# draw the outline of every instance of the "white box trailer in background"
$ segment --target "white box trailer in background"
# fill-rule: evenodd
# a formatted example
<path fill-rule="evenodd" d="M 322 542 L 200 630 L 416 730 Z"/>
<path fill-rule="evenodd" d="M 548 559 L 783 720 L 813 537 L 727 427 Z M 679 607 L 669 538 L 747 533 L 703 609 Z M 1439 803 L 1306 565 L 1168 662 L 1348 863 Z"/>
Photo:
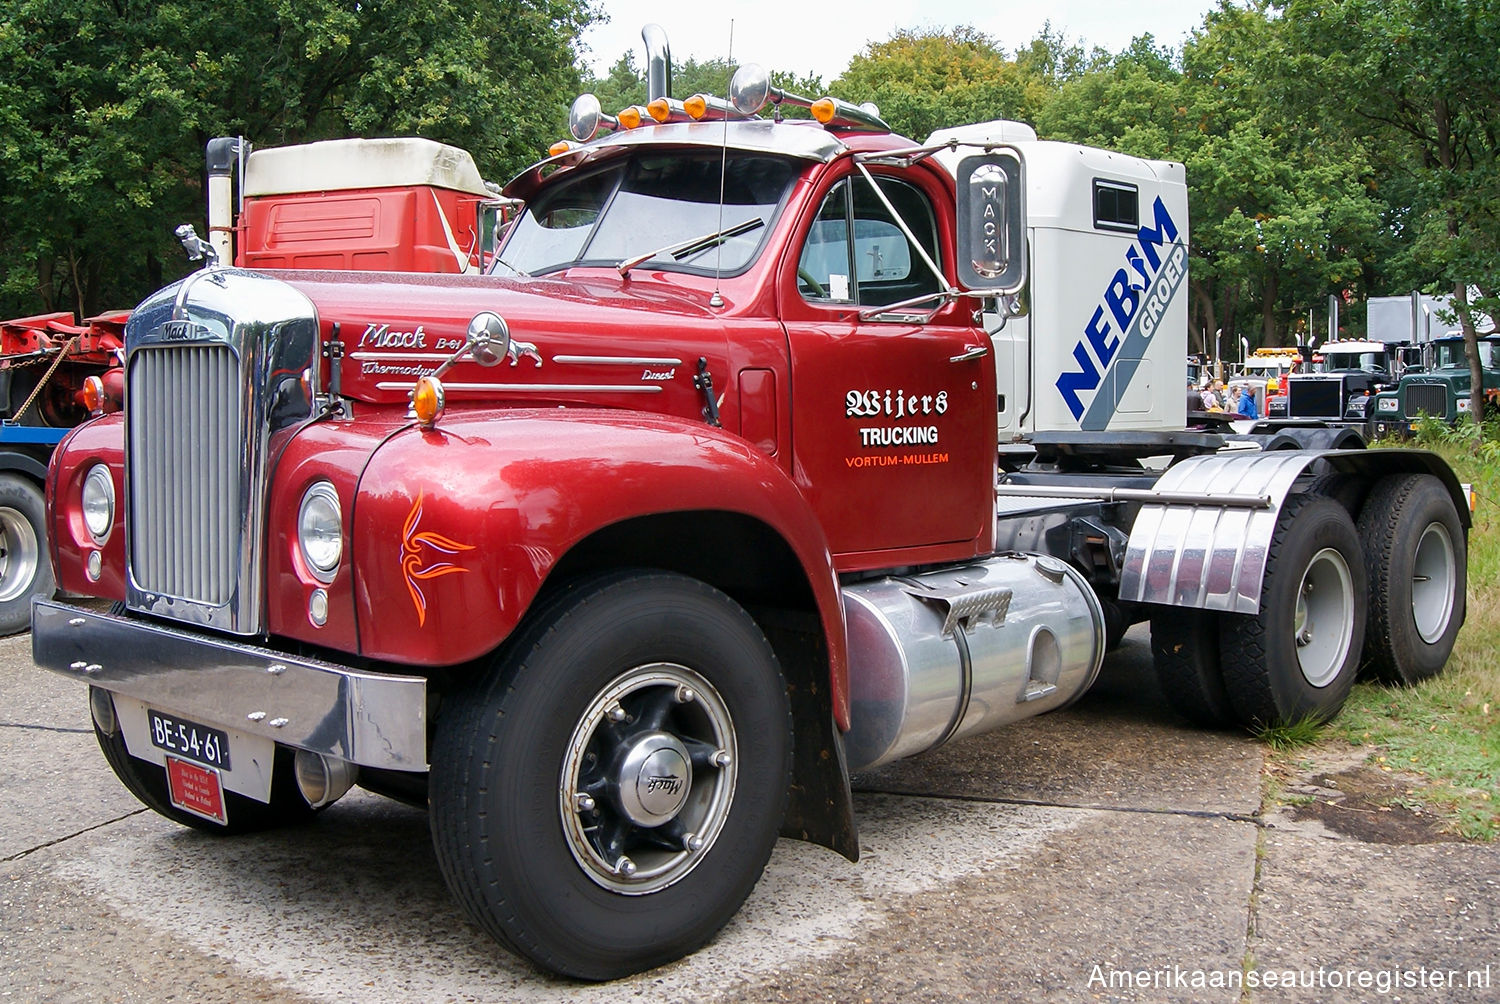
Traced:
<path fill-rule="evenodd" d="M 998 332 L 1000 314 L 986 316 L 996 355 L 1001 442 L 1038 432 L 1101 431 L 1176 431 L 1186 424 L 1187 319 L 1188 211 L 1184 165 L 1143 159 L 1095 148 L 1038 140 L 1031 127 L 1009 120 L 941 130 L 929 137 L 928 144 L 952 141 L 1013 144 L 1023 155 L 1031 264 L 1026 317 L 1010 318 Z M 952 171 L 964 154 L 954 152 L 937 155 Z"/>
<path fill-rule="evenodd" d="M 1414 293 L 1402 296 L 1371 297 L 1367 301 L 1367 335 L 1370 341 L 1424 343 L 1450 333 L 1449 329 L 1457 327 L 1456 319 L 1448 321 L 1442 319 L 1452 311 L 1450 297 Z"/>

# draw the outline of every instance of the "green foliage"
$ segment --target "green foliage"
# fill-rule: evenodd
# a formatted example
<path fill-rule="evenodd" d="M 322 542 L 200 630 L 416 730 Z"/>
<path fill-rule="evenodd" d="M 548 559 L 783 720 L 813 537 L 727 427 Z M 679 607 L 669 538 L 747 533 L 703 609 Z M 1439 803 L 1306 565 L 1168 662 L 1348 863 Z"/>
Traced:
<path fill-rule="evenodd" d="M 171 0 L 150 4 L 102 4 L 76 0 L 0 0 L 0 54 L 8 71 L 0 82 L 0 316 L 69 308 L 85 313 L 128 304 L 186 267 L 169 234 L 172 225 L 203 218 L 202 151 L 210 136 L 242 134 L 261 146 L 346 136 L 422 135 L 468 148 L 484 171 L 500 177 L 534 159 L 565 125 L 566 105 L 556 94 L 577 91 L 574 42 L 591 15 L 585 0 L 487 0 L 461 5 L 445 0 L 256 0 L 214 5 Z"/>
<path fill-rule="evenodd" d="M 961 27 L 942 32 L 931 30 L 898 30 L 890 39 L 868 45 L 831 86 L 832 93 L 854 103 L 874 101 L 893 130 L 920 140 L 943 126 L 1001 118 L 1034 121 L 1047 95 L 1047 84 L 1036 72 L 1037 59 L 1026 65 L 1007 59 L 990 38 L 971 28 Z"/>
<path fill-rule="evenodd" d="M 1473 297 L 1472 308 L 1500 315 L 1500 41 L 1500 0 L 1224 0 L 1179 50 L 1142 36 L 1116 54 L 1064 37 L 1049 26 L 1012 54 L 973 27 L 902 29 L 864 48 L 832 84 L 773 70 L 773 83 L 796 94 L 876 102 L 896 130 L 919 140 L 943 126 L 1008 117 L 1031 122 L 1044 138 L 1091 144 L 1186 164 L 1192 221 L 1191 324 L 1196 349 L 1212 349 L 1215 329 L 1226 346 L 1291 343 L 1335 291 L 1356 303 L 1365 297 L 1415 288 Z M 168 233 L 174 223 L 202 218 L 201 148 L 211 135 L 242 134 L 261 146 L 349 135 L 425 135 L 469 148 L 487 176 L 500 179 L 532 160 L 563 132 L 567 105 L 581 90 L 593 90 L 607 112 L 646 100 L 643 72 L 627 54 L 601 79 L 578 80 L 575 39 L 596 11 L 587 0 L 484 0 L 464 6 L 445 0 L 245 0 L 230 4 L 0 0 L 0 51 L 9 71 L 0 84 L 0 314 L 124 306 L 185 267 Z M 675 69 L 673 94 L 724 93 L 732 68 L 724 60 L 688 61 Z"/>
<path fill-rule="evenodd" d="M 1262 727 L 1256 734 L 1256 738 L 1273 750 L 1284 751 L 1314 744 L 1322 737 L 1322 725 L 1313 719 L 1301 719 L 1280 725 Z"/>

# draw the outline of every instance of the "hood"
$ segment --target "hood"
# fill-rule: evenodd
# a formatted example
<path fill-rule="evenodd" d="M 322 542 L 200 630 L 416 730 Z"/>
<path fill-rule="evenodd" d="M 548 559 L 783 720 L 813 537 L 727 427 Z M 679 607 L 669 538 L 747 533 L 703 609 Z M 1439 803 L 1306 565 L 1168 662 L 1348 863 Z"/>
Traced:
<path fill-rule="evenodd" d="M 442 376 L 450 407 L 466 401 L 534 405 L 571 404 L 697 413 L 692 380 L 700 357 L 708 359 L 711 374 L 725 365 L 726 341 L 720 316 L 708 307 L 708 293 L 652 281 L 650 275 L 518 278 L 484 276 L 309 272 L 289 272 L 276 275 L 309 297 L 317 309 L 323 339 L 331 339 L 335 323 L 343 351 L 340 369 L 342 395 L 369 403 L 404 404 L 416 379 L 431 373 L 463 345 L 471 318 L 487 310 L 505 319 L 511 338 L 511 353 L 496 366 L 485 368 L 470 360 L 457 363 Z"/>

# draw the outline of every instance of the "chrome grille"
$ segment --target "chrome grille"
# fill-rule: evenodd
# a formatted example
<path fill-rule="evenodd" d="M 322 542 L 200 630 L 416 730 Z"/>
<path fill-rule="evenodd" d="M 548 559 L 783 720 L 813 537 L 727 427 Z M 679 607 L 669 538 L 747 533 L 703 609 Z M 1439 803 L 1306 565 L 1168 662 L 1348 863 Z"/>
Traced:
<path fill-rule="evenodd" d="M 231 348 L 223 344 L 152 347 L 132 356 L 126 401 L 129 436 L 129 509 L 132 575 L 139 588 L 159 595 L 184 598 L 215 606 L 227 604 L 235 592 L 240 560 L 242 431 L 238 363 Z"/>
<path fill-rule="evenodd" d="M 1420 413 L 1442 419 L 1447 419 L 1447 391 L 1445 386 L 1433 384 L 1411 384 L 1406 387 L 1404 418 L 1415 419 Z"/>
<path fill-rule="evenodd" d="M 1342 394 L 1343 382 L 1338 378 L 1309 377 L 1289 380 L 1288 402 L 1289 414 L 1295 417 L 1320 417 L 1337 418 L 1342 416 L 1343 408 Z"/>

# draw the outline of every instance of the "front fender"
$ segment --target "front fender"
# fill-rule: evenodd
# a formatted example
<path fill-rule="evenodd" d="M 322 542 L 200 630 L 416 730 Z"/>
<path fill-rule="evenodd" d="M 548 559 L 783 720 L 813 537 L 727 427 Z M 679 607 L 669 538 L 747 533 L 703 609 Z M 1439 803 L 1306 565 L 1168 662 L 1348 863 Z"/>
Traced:
<path fill-rule="evenodd" d="M 737 437 L 714 428 L 673 418 L 605 410 L 539 409 L 452 413 L 435 430 L 408 429 L 391 436 L 375 450 L 360 477 L 352 517 L 356 615 L 362 655 L 412 665 L 451 665 L 474 659 L 493 650 L 517 627 L 551 573 L 570 550 L 599 530 L 634 518 L 681 512 L 724 512 L 755 518 L 780 536 L 795 555 L 815 599 L 826 640 L 836 716 L 847 724 L 846 651 L 842 606 L 825 535 L 799 491 L 779 467 Z M 662 539 L 663 554 L 670 553 L 675 541 Z"/>

